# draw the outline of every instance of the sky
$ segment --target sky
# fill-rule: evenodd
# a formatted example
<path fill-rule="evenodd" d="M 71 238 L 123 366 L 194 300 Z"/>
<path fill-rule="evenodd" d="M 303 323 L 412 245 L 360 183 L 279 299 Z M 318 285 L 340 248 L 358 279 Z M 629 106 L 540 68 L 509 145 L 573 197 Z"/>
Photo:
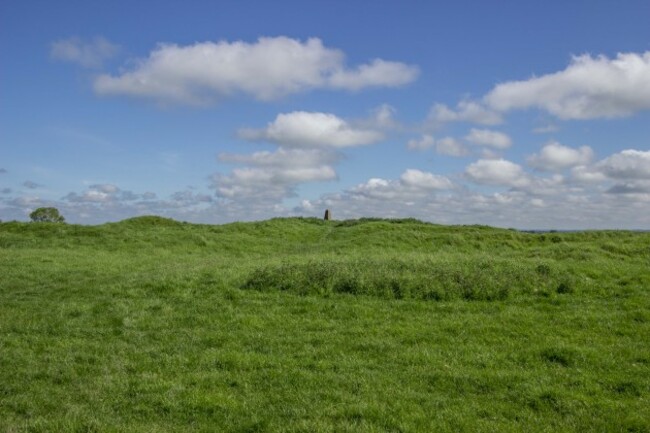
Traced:
<path fill-rule="evenodd" d="M 0 0 L 0 221 L 27 221 L 34 208 L 54 206 L 70 223 L 97 224 L 143 215 L 158 215 L 196 223 L 223 223 L 291 216 L 320 217 L 330 208 L 334 219 L 411 217 L 442 224 L 480 224 L 519 229 L 650 229 L 650 1 L 353 1 L 75 1 Z"/>

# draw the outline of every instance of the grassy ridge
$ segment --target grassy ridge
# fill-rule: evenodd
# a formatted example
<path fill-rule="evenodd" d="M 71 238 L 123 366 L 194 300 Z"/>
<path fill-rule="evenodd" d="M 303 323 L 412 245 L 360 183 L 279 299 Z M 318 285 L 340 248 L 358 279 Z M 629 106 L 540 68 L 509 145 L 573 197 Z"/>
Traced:
<path fill-rule="evenodd" d="M 650 431 L 650 295 L 650 234 L 612 231 L 533 234 L 478 226 L 448 227 L 408 220 L 370 220 L 329 222 L 313 219 L 283 219 L 217 226 L 184 224 L 153 216 L 98 226 L 0 223 L 0 431 L 543 431 Z"/>

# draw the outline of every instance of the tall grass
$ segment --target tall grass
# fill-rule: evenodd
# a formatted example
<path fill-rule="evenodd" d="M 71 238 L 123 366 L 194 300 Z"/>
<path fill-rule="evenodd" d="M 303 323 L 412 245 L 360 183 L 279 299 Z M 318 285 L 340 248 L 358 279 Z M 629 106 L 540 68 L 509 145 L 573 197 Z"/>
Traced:
<path fill-rule="evenodd" d="M 579 279 L 573 277 L 560 263 L 493 258 L 486 254 L 469 257 L 457 255 L 430 256 L 423 254 L 396 257 L 388 255 L 365 258 L 360 256 L 343 258 L 329 257 L 301 261 L 295 260 L 262 266 L 253 271 L 241 287 L 245 289 L 287 291 L 303 295 L 311 294 L 326 295 L 337 293 L 374 296 L 386 299 L 457 300 L 502 300 L 514 295 L 533 294 L 548 296 L 553 293 L 567 293 L 579 288 Z"/>

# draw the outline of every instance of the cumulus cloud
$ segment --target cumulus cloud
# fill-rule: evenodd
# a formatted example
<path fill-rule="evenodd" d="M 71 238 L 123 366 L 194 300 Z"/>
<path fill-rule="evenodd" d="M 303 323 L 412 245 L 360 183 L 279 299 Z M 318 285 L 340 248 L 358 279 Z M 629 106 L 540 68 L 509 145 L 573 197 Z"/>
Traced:
<path fill-rule="evenodd" d="M 54 59 L 76 63 L 86 68 L 101 68 L 105 61 L 115 56 L 119 51 L 119 47 L 102 37 L 97 37 L 90 41 L 84 41 L 78 38 L 72 38 L 59 40 L 52 43 L 50 50 L 50 56 Z"/>
<path fill-rule="evenodd" d="M 366 130 L 387 133 L 391 131 L 404 129 L 404 126 L 396 118 L 397 109 L 389 104 L 384 103 L 376 107 L 369 111 L 369 115 L 361 118 L 351 118 L 346 121 L 349 125 L 351 127 L 357 130 Z"/>
<path fill-rule="evenodd" d="M 13 191 L 12 190 L 11 188 L 2 188 L 4 189 L 0 190 L 0 193 L 5 194 L 9 194 Z"/>
<path fill-rule="evenodd" d="M 454 185 L 451 180 L 444 176 L 434 174 L 414 169 L 408 169 L 396 180 L 389 180 L 378 178 L 371 178 L 367 182 L 359 184 L 352 188 L 347 190 L 345 194 L 356 199 L 373 200 L 406 201 L 418 199 L 437 191 L 452 189 Z"/>
<path fill-rule="evenodd" d="M 472 128 L 469 134 L 465 136 L 465 140 L 471 143 L 482 146 L 487 146 L 502 150 L 502 149 L 506 149 L 512 145 L 512 141 L 508 135 L 501 132 L 484 129 L 480 129 Z"/>
<path fill-rule="evenodd" d="M 647 227 L 650 222 L 650 194 L 641 192 L 639 185 L 634 186 L 634 192 L 616 193 L 606 193 L 598 187 L 580 188 L 564 183 L 562 176 L 556 175 L 548 178 L 530 176 L 525 188 L 511 187 L 506 191 L 491 193 L 475 192 L 461 185 L 449 190 L 429 190 L 407 187 L 400 178 L 395 180 L 375 178 L 338 193 L 326 194 L 315 200 L 305 200 L 293 211 L 299 214 L 319 216 L 324 208 L 332 209 L 338 218 L 357 218 L 363 216 L 394 217 L 414 217 L 445 224 L 487 224 L 499 226 L 538 229 L 632 228 Z M 511 179 L 520 178 L 522 172 L 515 168 Z M 505 181 L 501 183 L 513 184 L 518 182 Z"/>
<path fill-rule="evenodd" d="M 258 152 L 248 155 L 229 154 L 223 153 L 218 156 L 219 160 L 223 162 L 246 165 L 246 167 L 233 169 L 229 175 L 217 174 L 212 177 L 212 186 L 219 197 L 231 200 L 256 200 L 267 205 L 295 195 L 296 188 L 300 183 L 327 181 L 337 179 L 337 174 L 332 165 L 340 160 L 341 155 L 335 152 L 319 149 L 288 149 L 280 148 L 274 152 Z"/>
<path fill-rule="evenodd" d="M 589 164 L 593 158 L 594 154 L 592 149 L 588 146 L 583 146 L 577 149 L 566 146 L 552 140 L 544 146 L 539 153 L 531 156 L 527 160 L 530 166 L 542 170 L 553 171 L 557 171 L 576 166 L 584 166 Z"/>
<path fill-rule="evenodd" d="M 176 192 L 165 199 L 157 199 L 154 194 L 126 191 L 113 184 L 96 184 L 58 201 L 47 200 L 31 194 L 17 197 L 0 195 L 0 210 L 3 219 L 28 219 L 29 212 L 38 207 L 55 206 L 71 222 L 94 223 L 117 220 L 138 215 L 155 214 L 182 220 L 213 223 L 296 215 L 321 217 L 325 208 L 331 209 L 337 218 L 356 218 L 364 216 L 393 217 L 414 217 L 445 224 L 487 224 L 505 227 L 542 229 L 631 228 L 650 228 L 650 181 L 644 168 L 646 152 L 637 150 L 618 152 L 595 163 L 570 167 L 570 179 L 558 174 L 527 173 L 521 166 L 505 160 L 479 160 L 466 168 L 464 177 L 449 177 L 416 169 L 407 169 L 394 179 L 372 178 L 351 187 L 315 198 L 299 195 L 298 185 L 304 181 L 319 181 L 329 179 L 335 174 L 332 166 L 336 157 L 321 149 L 280 149 L 275 152 L 260 152 L 239 157 L 231 154 L 220 154 L 221 161 L 245 165 L 226 176 L 216 175 L 212 184 L 217 196 L 190 189 Z M 292 196 L 298 198 L 299 205 L 292 209 L 285 207 L 281 200 Z M 589 181 L 577 182 L 575 178 L 580 175 Z M 500 187 L 495 192 L 482 185 Z"/>
<path fill-rule="evenodd" d="M 282 185 L 295 184 L 313 181 L 321 181 L 334 179 L 336 174 L 333 168 L 328 166 L 321 166 L 317 167 L 305 167 L 285 168 L 272 170 L 257 168 L 248 168 L 234 169 L 230 178 L 239 184 L 258 185 L 265 187 L 271 185 Z"/>
<path fill-rule="evenodd" d="M 506 82 L 498 85 L 484 97 L 484 101 L 492 109 L 504 112 L 517 109 L 540 108 L 561 119 L 582 119 L 607 118 L 627 116 L 639 111 L 650 109 L 650 52 L 640 53 L 619 53 L 614 60 L 604 56 L 593 57 L 588 55 L 574 57 L 570 65 L 562 71 L 533 78 L 527 80 Z"/>
<path fill-rule="evenodd" d="M 458 157 L 466 156 L 470 153 L 465 146 L 461 141 L 451 137 L 445 137 L 441 139 L 436 141 L 435 148 L 437 153 L 442 155 Z"/>
<path fill-rule="evenodd" d="M 269 123 L 265 129 L 243 129 L 238 132 L 239 137 L 249 140 L 263 140 L 275 143 L 281 146 L 298 148 L 302 147 L 309 148 L 340 148 L 370 144 L 379 141 L 384 137 L 382 133 L 375 130 L 354 127 L 344 120 L 332 114 L 326 113 L 297 111 L 284 114 L 279 114 L 274 121 Z"/>
<path fill-rule="evenodd" d="M 88 189 L 80 194 L 75 192 L 71 192 L 64 197 L 63 200 L 75 203 L 105 203 L 142 200 L 144 200 L 156 198 L 154 193 L 136 194 L 127 190 L 122 190 L 114 184 L 96 184 L 88 187 Z"/>
<path fill-rule="evenodd" d="M 520 165 L 503 159 L 493 160 L 482 159 L 469 165 L 464 172 L 467 178 L 474 182 L 479 184 L 499 186 L 522 187 L 529 185 L 530 181 L 529 177 Z"/>
<path fill-rule="evenodd" d="M 452 122 L 466 122 L 487 125 L 496 125 L 503 122 L 501 114 L 488 108 L 481 103 L 473 101 L 464 100 L 458 103 L 455 110 L 450 108 L 446 105 L 442 104 L 434 104 L 429 113 L 428 118 L 429 122 L 436 124 L 440 124 Z"/>
<path fill-rule="evenodd" d="M 415 169 L 408 169 L 400 176 L 400 182 L 407 187 L 436 190 L 452 189 L 453 184 L 447 177 L 433 174 L 429 172 L 425 172 Z"/>
<path fill-rule="evenodd" d="M 610 156 L 601 161 L 596 164 L 596 169 L 608 177 L 615 179 L 650 179 L 650 151 L 641 151 L 632 149 L 628 149 Z"/>
<path fill-rule="evenodd" d="M 246 155 L 225 153 L 218 154 L 218 159 L 222 162 L 244 165 L 244 167 L 233 169 L 230 174 L 217 173 L 213 176 L 211 185 L 218 197 L 234 202 L 256 201 L 260 206 L 275 206 L 285 198 L 294 197 L 298 187 L 301 183 L 330 181 L 337 179 L 337 174 L 333 166 L 344 157 L 340 150 L 347 147 L 365 145 L 375 142 L 383 138 L 383 134 L 375 129 L 352 125 L 346 121 L 332 114 L 326 113 L 298 111 L 279 115 L 263 129 L 243 129 L 238 132 L 239 137 L 249 140 L 260 140 L 270 142 L 278 146 L 277 150 L 272 152 L 264 151 Z M 379 122 L 390 122 L 392 118 L 392 109 L 388 106 L 381 106 L 370 121 L 376 127 Z"/>
<path fill-rule="evenodd" d="M 412 139 L 408 141 L 407 146 L 408 150 L 426 150 L 432 148 L 436 143 L 436 141 L 432 135 L 426 134 L 419 139 Z"/>
<path fill-rule="evenodd" d="M 418 68 L 413 66 L 398 62 L 386 61 L 379 59 L 375 59 L 369 64 L 361 65 L 353 70 L 348 70 L 341 68 L 337 68 L 331 75 L 328 80 L 331 87 L 349 90 L 359 90 L 365 87 L 373 86 L 380 87 L 398 87 L 409 83 L 415 80 L 419 73 Z"/>
<path fill-rule="evenodd" d="M 259 205 L 264 205 L 277 202 L 285 198 L 295 196 L 295 189 L 298 184 L 309 182 L 333 180 L 337 176 L 335 170 L 329 166 L 321 166 L 317 167 L 275 168 L 266 168 L 248 167 L 235 169 L 228 175 L 216 174 L 213 178 L 213 187 L 219 197 L 234 200 L 254 202 Z"/>
<path fill-rule="evenodd" d="M 575 181 L 579 183 L 590 184 L 596 184 L 604 182 L 607 180 L 607 176 L 593 167 L 581 165 L 571 168 L 571 178 Z"/>
<path fill-rule="evenodd" d="M 627 149 L 609 156 L 591 165 L 580 165 L 576 166 L 571 169 L 571 179 L 574 183 L 589 185 L 597 185 L 604 188 L 609 185 L 608 192 L 618 194 L 629 194 L 647 192 L 647 186 L 650 180 L 650 151 L 643 151 L 632 149 Z"/>
<path fill-rule="evenodd" d="M 345 66 L 345 56 L 342 51 L 324 46 L 320 39 L 311 38 L 304 42 L 286 37 L 263 37 L 252 43 L 237 41 L 204 42 L 186 46 L 171 44 L 162 44 L 150 53 L 148 58 L 138 60 L 132 70 L 115 76 L 106 74 L 100 75 L 94 83 L 95 92 L 102 95 L 114 94 L 145 98 L 167 103 L 210 104 L 236 94 L 244 94 L 263 101 L 274 100 L 290 94 L 321 88 L 355 90 L 375 86 L 392 87 L 404 85 L 415 80 L 418 74 L 418 67 L 380 59 L 350 69 Z"/>
<path fill-rule="evenodd" d="M 0 174 L 6 174 L 8 171 L 6 169 L 2 168 L 0 168 Z"/>
<path fill-rule="evenodd" d="M 422 151 L 434 148 L 436 152 L 441 155 L 459 157 L 468 155 L 469 153 L 464 144 L 460 141 L 451 137 L 447 137 L 437 140 L 431 135 L 425 134 L 419 139 L 412 139 L 407 142 L 407 148 L 410 150 L 417 150 Z"/>
<path fill-rule="evenodd" d="M 383 104 L 373 110 L 372 117 L 370 122 L 364 122 L 369 124 L 369 126 L 373 126 L 377 128 L 388 129 L 394 128 L 399 125 L 395 118 L 396 109 L 388 104 Z"/>

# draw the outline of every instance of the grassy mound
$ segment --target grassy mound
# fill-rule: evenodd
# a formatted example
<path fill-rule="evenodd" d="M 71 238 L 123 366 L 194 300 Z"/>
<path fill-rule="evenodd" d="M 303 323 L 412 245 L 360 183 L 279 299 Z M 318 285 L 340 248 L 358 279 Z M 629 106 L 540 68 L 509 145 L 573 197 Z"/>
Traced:
<path fill-rule="evenodd" d="M 122 221 L 116 224 L 121 226 L 125 226 L 142 228 L 149 227 L 177 227 L 184 224 L 170 218 L 161 217 L 159 216 L 148 215 L 146 216 L 142 216 L 130 218 Z"/>
<path fill-rule="evenodd" d="M 157 432 L 447 432 L 650 431 L 650 233 L 595 231 L 575 233 L 529 233 L 478 226 L 444 226 L 411 220 L 368 219 L 326 222 L 315 218 L 287 218 L 221 225 L 186 224 L 159 217 L 140 217 L 116 223 L 93 226 L 39 223 L 0 223 L 0 431 Z"/>

